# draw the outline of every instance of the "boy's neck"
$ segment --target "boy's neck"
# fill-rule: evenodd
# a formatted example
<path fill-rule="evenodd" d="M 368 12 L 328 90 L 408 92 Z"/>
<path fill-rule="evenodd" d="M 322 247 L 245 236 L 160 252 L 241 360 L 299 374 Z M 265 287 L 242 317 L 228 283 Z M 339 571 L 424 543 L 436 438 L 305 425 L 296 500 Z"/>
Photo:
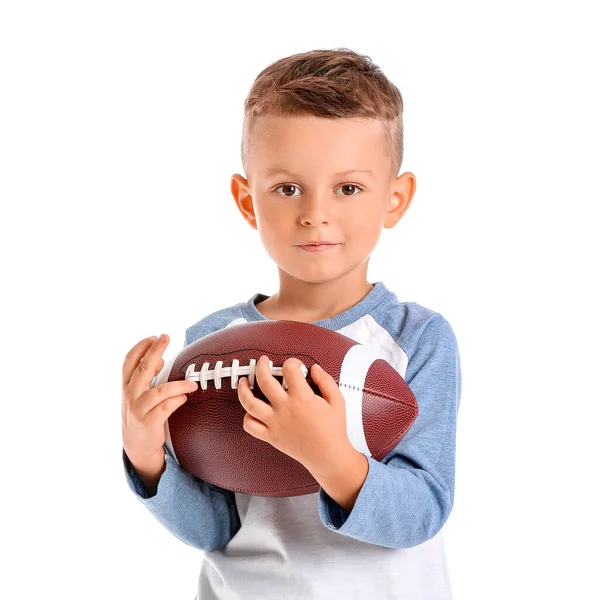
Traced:
<path fill-rule="evenodd" d="M 256 304 L 256 309 L 269 320 L 292 320 L 309 323 L 327 319 L 344 312 L 359 302 L 375 287 L 367 281 L 364 274 L 363 281 L 355 282 L 348 279 L 331 281 L 326 283 L 312 284 L 296 280 L 290 277 L 282 279 L 279 291 L 268 299 Z"/>

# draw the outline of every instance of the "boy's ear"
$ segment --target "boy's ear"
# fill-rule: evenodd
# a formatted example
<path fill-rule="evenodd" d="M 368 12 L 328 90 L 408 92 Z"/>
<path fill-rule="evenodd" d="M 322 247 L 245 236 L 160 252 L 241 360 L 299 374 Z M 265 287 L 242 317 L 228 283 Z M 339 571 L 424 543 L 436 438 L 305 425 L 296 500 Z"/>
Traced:
<path fill-rule="evenodd" d="M 236 204 L 241 213 L 251 227 L 257 230 L 257 226 L 253 204 L 253 199 L 250 193 L 249 184 L 247 180 L 241 174 L 233 174 L 231 180 L 231 192 L 234 198 Z"/>
<path fill-rule="evenodd" d="M 409 172 L 405 172 L 392 182 L 390 195 L 389 206 L 383 227 L 388 228 L 394 227 L 408 209 L 414 195 L 416 187 L 416 179 L 413 173 Z"/>

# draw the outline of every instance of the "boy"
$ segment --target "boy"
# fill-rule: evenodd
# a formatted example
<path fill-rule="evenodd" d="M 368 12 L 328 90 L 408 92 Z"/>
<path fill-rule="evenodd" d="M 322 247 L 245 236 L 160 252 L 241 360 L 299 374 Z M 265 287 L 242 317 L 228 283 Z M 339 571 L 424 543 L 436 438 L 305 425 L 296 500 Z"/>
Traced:
<path fill-rule="evenodd" d="M 456 419 L 461 393 L 460 355 L 452 328 L 442 315 L 412 302 L 402 302 L 379 281 L 371 285 L 366 279 L 368 261 L 383 228 L 393 228 L 408 208 L 416 188 L 412 173 L 399 174 L 402 157 L 402 100 L 399 91 L 368 58 L 345 49 L 312 51 L 281 59 L 259 73 L 246 100 L 241 156 L 246 176 L 232 175 L 231 192 L 247 224 L 258 230 L 265 249 L 278 266 L 280 290 L 271 297 L 258 293 L 246 301 L 210 314 L 186 330 L 185 346 L 208 333 L 239 323 L 269 319 L 295 319 L 335 330 L 379 352 L 406 380 L 419 402 L 419 415 L 401 443 L 381 462 L 358 452 L 342 436 L 341 398 L 336 386 L 332 403 L 321 405 L 323 419 L 306 419 L 315 429 L 306 432 L 302 419 L 279 423 L 263 412 L 247 385 L 238 387 L 246 431 L 288 453 L 303 434 L 312 441 L 297 458 L 314 474 L 321 486 L 319 494 L 274 498 L 233 493 L 203 481 L 182 470 L 164 446 L 164 422 L 194 388 L 184 380 L 150 388 L 150 382 L 163 366 L 162 355 L 169 339 L 140 341 L 127 355 L 123 369 L 123 459 L 127 481 L 136 496 L 173 535 L 204 552 L 197 599 L 320 599 L 335 598 L 446 599 L 452 597 L 441 530 L 453 506 Z M 255 376 L 267 377 L 267 363 L 260 359 Z M 311 371 L 329 389 L 328 374 Z"/>

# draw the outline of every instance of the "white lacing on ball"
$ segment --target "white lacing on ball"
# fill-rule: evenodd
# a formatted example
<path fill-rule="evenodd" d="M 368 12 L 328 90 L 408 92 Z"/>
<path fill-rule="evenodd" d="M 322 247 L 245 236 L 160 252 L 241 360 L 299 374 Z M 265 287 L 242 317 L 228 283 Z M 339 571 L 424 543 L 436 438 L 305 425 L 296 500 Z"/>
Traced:
<path fill-rule="evenodd" d="M 248 365 L 240 366 L 239 360 L 233 359 L 231 367 L 223 367 L 223 361 L 217 361 L 213 370 L 209 369 L 210 363 L 207 362 L 203 363 L 199 371 L 196 371 L 196 364 L 194 363 L 189 365 L 186 371 L 185 380 L 195 381 L 200 383 L 200 387 L 206 391 L 208 380 L 213 380 L 217 390 L 221 388 L 222 383 L 221 379 L 227 377 L 231 377 L 231 388 L 236 390 L 239 377 L 247 375 L 250 388 L 254 389 L 256 363 L 256 359 L 251 358 Z M 282 366 L 274 366 L 273 361 L 269 360 L 269 366 L 272 376 L 283 376 L 283 371 Z M 308 373 L 307 367 L 302 363 L 300 367 L 305 378 Z M 286 383 L 283 379 L 282 385 L 285 390 L 289 389 Z"/>

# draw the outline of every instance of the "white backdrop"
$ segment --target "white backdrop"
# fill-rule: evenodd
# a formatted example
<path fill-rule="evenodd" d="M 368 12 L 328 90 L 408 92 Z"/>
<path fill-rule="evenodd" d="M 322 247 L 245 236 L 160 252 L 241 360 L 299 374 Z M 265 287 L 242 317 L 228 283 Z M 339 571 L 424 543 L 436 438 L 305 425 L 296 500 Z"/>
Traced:
<path fill-rule="evenodd" d="M 456 333 L 462 360 L 463 392 L 458 427 L 455 507 L 444 529 L 455 599 L 589 598 L 587 536 L 586 450 L 588 302 L 587 281 L 588 42 L 580 2 L 402 2 L 221 3 L 216 8 L 191 2 L 3 2 L 0 9 L 0 194 L 2 209 L 2 522 L 2 597 L 194 599 L 202 553 L 169 534 L 127 488 L 121 457 L 120 381 L 123 356 L 140 338 L 165 332 L 172 338 L 164 359 L 181 350 L 185 328 L 216 309 L 277 289 L 276 268 L 236 208 L 230 193 L 230 175 L 242 171 L 239 154 L 243 101 L 256 75 L 270 62 L 295 52 L 344 46 L 370 56 L 400 89 L 405 103 L 405 155 L 402 170 L 416 174 L 417 190 L 409 211 L 394 229 L 385 231 L 369 265 L 369 281 L 381 280 L 404 301 L 413 301 L 444 314 Z"/>

